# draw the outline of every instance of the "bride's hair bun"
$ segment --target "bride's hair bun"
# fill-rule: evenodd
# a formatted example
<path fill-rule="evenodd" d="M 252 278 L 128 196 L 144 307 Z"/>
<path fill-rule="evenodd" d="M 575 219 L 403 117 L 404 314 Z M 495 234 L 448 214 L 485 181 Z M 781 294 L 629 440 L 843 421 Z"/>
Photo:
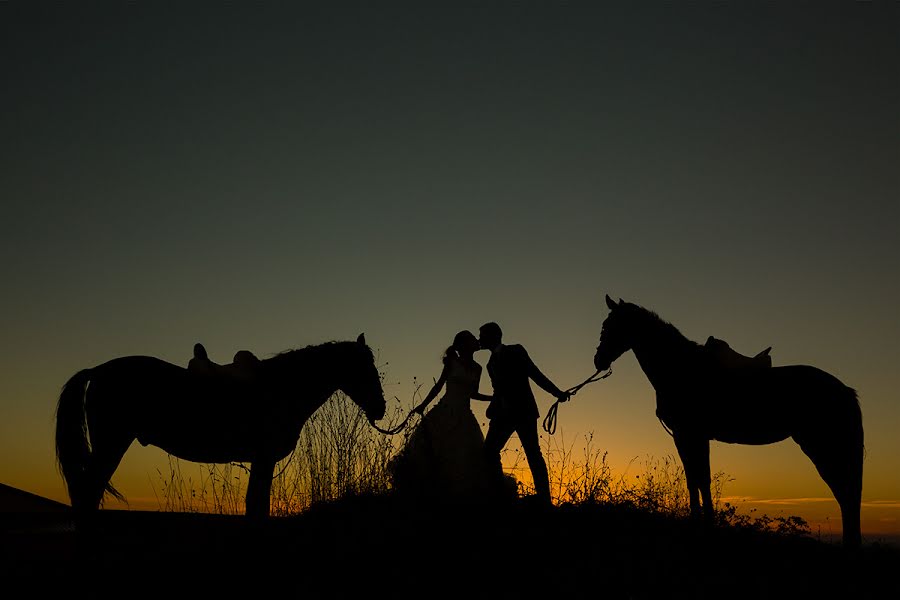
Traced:
<path fill-rule="evenodd" d="M 459 355 L 454 345 L 450 345 L 446 350 L 444 354 L 443 359 L 444 364 L 448 364 L 451 360 L 459 358 Z"/>

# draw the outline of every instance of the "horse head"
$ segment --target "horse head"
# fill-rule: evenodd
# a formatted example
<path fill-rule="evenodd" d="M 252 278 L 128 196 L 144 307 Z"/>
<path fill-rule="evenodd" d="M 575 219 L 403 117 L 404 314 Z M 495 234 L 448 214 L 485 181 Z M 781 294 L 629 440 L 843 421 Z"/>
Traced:
<path fill-rule="evenodd" d="M 627 325 L 628 312 L 627 303 L 621 300 L 617 303 L 606 294 L 606 303 L 610 310 L 609 314 L 602 324 L 599 344 L 593 360 L 596 370 L 601 371 L 609 369 L 612 363 L 633 346 L 633 341 L 630 336 L 630 329 Z"/>
<path fill-rule="evenodd" d="M 348 361 L 348 368 L 344 371 L 347 375 L 338 387 L 363 410 L 371 424 L 383 418 L 386 410 L 386 404 L 383 391 L 381 377 L 375 364 L 374 356 L 365 339 L 364 334 L 360 334 L 355 342 L 349 344 Z"/>

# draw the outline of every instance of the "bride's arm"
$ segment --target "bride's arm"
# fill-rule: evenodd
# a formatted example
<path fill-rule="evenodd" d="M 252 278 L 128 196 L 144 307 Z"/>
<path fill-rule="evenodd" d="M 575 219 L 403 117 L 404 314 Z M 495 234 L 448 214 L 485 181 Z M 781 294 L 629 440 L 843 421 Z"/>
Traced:
<path fill-rule="evenodd" d="M 427 406 L 437 395 L 443 387 L 447 378 L 448 366 L 445 365 L 438 380 L 435 383 L 422 402 L 412 410 L 420 414 L 424 414 L 424 411 Z"/>

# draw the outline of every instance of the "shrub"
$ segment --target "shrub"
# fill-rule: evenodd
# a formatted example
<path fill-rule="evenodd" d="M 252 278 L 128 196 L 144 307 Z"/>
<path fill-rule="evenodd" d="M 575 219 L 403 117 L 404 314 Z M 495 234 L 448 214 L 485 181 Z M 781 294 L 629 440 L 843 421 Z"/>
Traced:
<path fill-rule="evenodd" d="M 389 464 L 407 438 L 410 427 L 397 436 L 385 435 L 372 427 L 359 407 L 339 391 L 315 413 L 303 427 L 294 451 L 276 466 L 271 493 L 271 514 L 278 516 L 296 515 L 317 504 L 357 496 L 387 494 L 391 488 Z M 674 456 L 644 457 L 639 473 L 629 475 L 630 467 L 618 475 L 609 464 L 607 451 L 595 447 L 592 432 L 584 435 L 582 448 L 576 453 L 575 444 L 566 444 L 564 435 L 559 431 L 557 436 L 544 436 L 544 452 L 547 462 L 553 499 L 556 504 L 620 506 L 678 518 L 688 518 L 690 510 L 684 471 Z M 184 475 L 182 461 L 170 455 L 167 474 L 158 471 L 162 488 L 159 508 L 165 511 L 243 514 L 249 465 L 239 463 L 198 465 L 200 474 L 197 480 Z M 731 478 L 721 472 L 713 474 L 712 493 L 717 523 L 724 526 L 795 536 L 810 534 L 809 526 L 800 516 L 776 517 L 741 513 L 730 503 L 720 504 L 724 487 Z M 523 451 L 513 442 L 503 452 L 504 468 L 516 479 L 520 496 L 534 494 L 534 489 Z M 400 423 L 409 410 L 399 406 L 385 418 L 388 430 Z"/>

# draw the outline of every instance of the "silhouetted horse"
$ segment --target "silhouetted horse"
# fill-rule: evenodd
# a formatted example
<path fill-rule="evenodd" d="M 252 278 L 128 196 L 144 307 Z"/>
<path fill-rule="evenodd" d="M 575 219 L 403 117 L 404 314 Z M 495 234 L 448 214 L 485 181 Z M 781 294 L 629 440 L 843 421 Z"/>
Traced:
<path fill-rule="evenodd" d="M 384 417 L 385 403 L 380 377 L 371 351 L 362 335 L 355 341 L 335 341 L 288 351 L 258 362 L 252 377 L 231 377 L 194 371 L 148 356 L 121 357 L 77 373 L 63 386 L 56 412 L 56 457 L 74 509 L 81 515 L 97 510 L 106 492 L 122 498 L 109 481 L 125 453 L 135 438 L 143 445 L 154 445 L 181 459 L 203 463 L 247 462 L 251 464 L 246 500 L 246 514 L 255 518 L 268 516 L 274 465 L 293 451 L 305 421 L 339 389 L 363 409 L 371 424 Z"/>
<path fill-rule="evenodd" d="M 700 516 L 702 494 L 704 515 L 711 520 L 713 514 L 710 487 L 709 441 L 756 445 L 775 443 L 792 437 L 811 460 L 839 503 L 842 515 L 843 543 L 846 547 L 858 547 L 861 541 L 860 522 L 864 442 L 861 412 L 856 392 L 828 373 L 812 366 L 798 365 L 764 368 L 724 367 L 709 349 L 687 339 L 672 325 L 645 308 L 621 300 L 617 303 L 605 296 L 610 312 L 603 324 L 593 364 L 599 370 L 605 370 L 626 351 L 631 349 L 656 392 L 657 416 L 671 431 L 685 471 L 692 515 Z"/>

